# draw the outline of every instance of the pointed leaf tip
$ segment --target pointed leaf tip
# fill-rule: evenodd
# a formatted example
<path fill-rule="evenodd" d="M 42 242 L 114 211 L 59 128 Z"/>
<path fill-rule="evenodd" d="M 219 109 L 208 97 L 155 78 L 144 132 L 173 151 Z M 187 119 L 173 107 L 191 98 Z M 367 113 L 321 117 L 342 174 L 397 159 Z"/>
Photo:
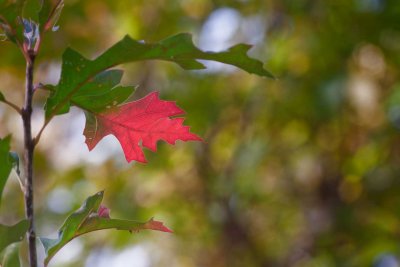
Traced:
<path fill-rule="evenodd" d="M 155 230 L 164 232 L 173 233 L 173 230 L 165 226 L 163 222 L 154 220 L 152 217 L 144 226 L 145 229 Z"/>

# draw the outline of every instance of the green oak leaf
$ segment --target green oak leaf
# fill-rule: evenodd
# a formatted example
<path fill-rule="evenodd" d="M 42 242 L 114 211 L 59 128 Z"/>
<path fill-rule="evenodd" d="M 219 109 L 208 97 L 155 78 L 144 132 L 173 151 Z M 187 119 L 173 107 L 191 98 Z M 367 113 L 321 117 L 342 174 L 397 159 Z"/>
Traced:
<path fill-rule="evenodd" d="M 69 48 L 64 52 L 62 59 L 62 67 L 61 76 L 58 84 L 54 88 L 54 92 L 48 99 L 46 105 L 46 118 L 48 119 L 55 115 L 68 111 L 71 104 L 71 99 L 94 77 L 105 70 L 123 63 L 133 62 L 143 60 L 164 60 L 176 63 L 186 70 L 203 69 L 206 67 L 197 60 L 207 60 L 216 61 L 232 65 L 251 73 L 266 77 L 273 77 L 268 71 L 264 69 L 261 61 L 248 57 L 247 53 L 251 46 L 245 44 L 241 44 L 234 46 L 223 52 L 206 52 L 202 51 L 194 45 L 190 34 L 183 33 L 172 36 L 157 43 L 149 44 L 134 40 L 130 37 L 126 36 L 120 41 L 94 60 L 87 59 L 73 49 Z"/>
<path fill-rule="evenodd" d="M 49 261 L 63 246 L 76 237 L 76 233 L 80 227 L 82 225 L 89 215 L 97 211 L 99 207 L 103 197 L 103 192 L 101 191 L 87 198 L 81 207 L 77 211 L 73 213 L 66 219 L 64 223 L 61 227 L 58 233 L 58 239 L 39 238 L 44 246 L 46 254 L 45 264 L 46 266 Z"/>
<path fill-rule="evenodd" d="M 71 99 L 70 103 L 92 113 L 98 113 L 116 106 L 122 103 L 131 95 L 132 95 L 136 88 L 135 86 L 118 86 L 123 76 L 123 71 L 121 70 L 112 69 L 112 70 L 103 71 L 85 84 Z M 50 85 L 44 85 L 45 88 L 53 93 L 55 92 L 55 87 Z M 68 111 L 68 110 L 66 105 L 64 110 L 58 112 L 63 113 Z"/>
<path fill-rule="evenodd" d="M 109 109 L 122 103 L 135 91 L 136 87 L 132 86 L 117 86 L 120 82 L 123 74 L 123 70 L 109 70 L 101 73 L 96 76 L 90 81 L 83 86 L 73 97 L 71 102 L 75 105 L 93 113 L 101 112 L 105 109 Z"/>
<path fill-rule="evenodd" d="M 21 244 L 21 242 L 17 242 L 10 245 L 6 248 L 3 251 L 0 256 L 0 266 L 5 267 L 20 267 L 21 265 L 20 263 L 19 252 Z"/>
<path fill-rule="evenodd" d="M 15 43 L 22 43 L 22 33 L 23 29 L 21 21 L 21 17 L 26 0 L 18 0 L 13 2 L 11 1 L 4 0 L 0 2 L 0 28 L 6 35 L 9 40 Z"/>
<path fill-rule="evenodd" d="M 8 178 L 13 166 L 13 162 L 10 157 L 9 151 L 10 149 L 10 145 L 11 137 L 9 136 L 3 139 L 0 139 L 0 204 L 3 190 Z"/>
<path fill-rule="evenodd" d="M 28 228 L 28 222 L 27 220 L 23 220 L 12 226 L 8 226 L 0 224 L 0 253 L 4 249 L 11 244 L 22 240 L 23 239 Z"/>
<path fill-rule="evenodd" d="M 173 232 L 165 226 L 161 222 L 151 219 L 148 221 L 143 223 L 135 221 L 127 220 L 111 219 L 109 216 L 109 210 L 104 207 L 99 207 L 103 197 L 103 192 L 98 193 L 89 197 L 79 209 L 68 217 L 61 228 L 60 227 L 58 238 L 54 239 L 44 238 L 40 238 L 45 250 L 46 254 L 44 265 L 47 266 L 49 262 L 60 249 L 73 239 L 77 237 L 94 231 L 108 229 L 126 230 L 131 232 L 135 232 L 146 229 L 168 232 Z"/>

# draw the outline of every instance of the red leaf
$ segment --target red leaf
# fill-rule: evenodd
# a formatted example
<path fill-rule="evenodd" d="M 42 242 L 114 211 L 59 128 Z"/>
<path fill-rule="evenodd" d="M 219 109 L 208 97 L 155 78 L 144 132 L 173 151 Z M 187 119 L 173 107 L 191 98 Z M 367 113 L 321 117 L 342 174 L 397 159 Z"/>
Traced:
<path fill-rule="evenodd" d="M 163 222 L 157 221 L 156 221 L 152 218 L 147 222 L 146 222 L 143 228 L 146 229 L 155 230 L 165 232 L 173 233 L 173 230 L 170 229 L 163 224 Z"/>
<path fill-rule="evenodd" d="M 189 131 L 190 127 L 182 125 L 184 118 L 170 118 L 168 117 L 185 114 L 173 101 L 163 101 L 158 98 L 158 92 L 153 92 L 142 99 L 122 105 L 118 109 L 95 115 L 96 119 L 94 123 L 87 120 L 86 126 L 84 132 L 89 150 L 92 150 L 103 137 L 112 134 L 118 139 L 122 147 L 127 161 L 135 160 L 143 163 L 147 162 L 141 147 L 145 147 L 155 152 L 157 149 L 157 140 L 164 140 L 171 144 L 175 144 L 176 140 L 189 141 L 201 141 L 202 139 Z"/>

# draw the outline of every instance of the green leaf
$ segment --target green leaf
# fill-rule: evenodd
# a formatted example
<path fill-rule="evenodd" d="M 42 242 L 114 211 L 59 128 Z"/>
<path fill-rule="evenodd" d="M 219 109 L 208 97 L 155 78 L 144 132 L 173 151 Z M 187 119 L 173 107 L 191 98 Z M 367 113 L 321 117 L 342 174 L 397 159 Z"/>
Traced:
<path fill-rule="evenodd" d="M 10 245 L 4 250 L 0 256 L 0 260 L 1 264 L 2 267 L 20 267 L 21 265 L 20 263 L 19 252 L 21 244 L 21 242 L 17 242 Z"/>
<path fill-rule="evenodd" d="M 116 106 L 122 103 L 131 95 L 132 95 L 136 88 L 135 86 L 117 86 L 120 82 L 123 74 L 122 70 L 113 69 L 102 72 L 84 85 L 71 99 L 70 104 L 65 106 L 59 113 L 63 113 L 68 112 L 69 106 L 71 104 L 81 108 L 92 113 L 98 113 Z M 56 89 L 51 85 L 44 85 L 41 87 L 54 93 Z"/>
<path fill-rule="evenodd" d="M 136 87 L 132 86 L 117 86 L 120 82 L 123 74 L 123 70 L 108 70 L 110 71 L 105 71 L 99 74 L 91 81 L 85 84 L 78 93 L 73 96 L 71 102 L 75 105 L 84 109 L 91 112 L 97 113 L 102 111 L 107 108 L 111 108 L 120 104 L 124 102 L 134 92 Z"/>
<path fill-rule="evenodd" d="M 15 43 L 22 42 L 22 33 L 23 29 L 21 21 L 21 17 L 26 0 L 17 0 L 13 2 L 11 1 L 0 1 L 0 29 L 5 33 L 9 40 Z"/>
<path fill-rule="evenodd" d="M 22 240 L 24 238 L 25 234 L 28 229 L 28 222 L 27 220 L 23 220 L 18 223 L 12 226 L 0 225 L 0 251 L 1 251 L 11 244 Z"/>
<path fill-rule="evenodd" d="M 101 191 L 87 198 L 81 207 L 67 218 L 62 226 L 59 231 L 57 239 L 40 238 L 41 241 L 45 249 L 46 254 L 45 265 L 47 265 L 50 260 L 63 246 L 76 237 L 76 233 L 81 225 L 82 225 L 90 214 L 95 213 L 98 209 L 102 200 L 103 196 L 103 192 Z"/>
<path fill-rule="evenodd" d="M 59 235 L 57 239 L 41 238 L 40 239 L 45 249 L 46 255 L 44 263 L 46 266 L 55 254 L 64 246 L 73 239 L 77 237 L 94 231 L 108 229 L 126 230 L 131 232 L 135 232 L 146 229 L 168 232 L 173 232 L 160 222 L 152 219 L 144 223 L 135 221 L 114 219 L 109 218 L 109 210 L 103 206 L 99 207 L 103 197 L 103 192 L 100 192 L 87 199 L 80 209 L 75 212 L 68 217 L 59 231 Z"/>
<path fill-rule="evenodd" d="M 5 99 L 4 95 L 0 92 L 0 101 L 5 101 Z"/>
<path fill-rule="evenodd" d="M 41 5 L 42 0 L 26 0 L 24 5 L 23 8 L 23 18 L 32 20 L 36 22 L 38 22 L 39 21 L 38 14 L 41 8 L 42 3 Z"/>
<path fill-rule="evenodd" d="M 8 178 L 13 166 L 11 159 L 10 161 L 10 156 L 9 152 L 10 148 L 10 143 L 11 137 L 9 136 L 3 139 L 0 139 L 0 205 L 1 203 L 1 199 L 3 190 Z"/>
<path fill-rule="evenodd" d="M 204 52 L 199 49 L 193 44 L 191 35 L 183 33 L 173 36 L 154 44 L 148 44 L 134 40 L 128 36 L 124 38 L 94 60 L 89 60 L 85 58 L 73 49 L 69 48 L 64 52 L 62 60 L 62 70 L 59 82 L 54 88 L 54 92 L 47 101 L 46 106 L 46 118 L 68 111 L 73 97 L 90 81 L 98 74 L 114 66 L 124 63 L 133 62 L 141 60 L 153 60 L 155 59 L 175 62 L 183 68 L 189 70 L 206 68 L 197 60 L 211 60 L 233 65 L 246 71 L 260 76 L 269 77 L 273 77 L 268 71 L 263 68 L 263 63 L 246 55 L 251 46 L 250 45 L 240 44 L 222 52 Z"/>

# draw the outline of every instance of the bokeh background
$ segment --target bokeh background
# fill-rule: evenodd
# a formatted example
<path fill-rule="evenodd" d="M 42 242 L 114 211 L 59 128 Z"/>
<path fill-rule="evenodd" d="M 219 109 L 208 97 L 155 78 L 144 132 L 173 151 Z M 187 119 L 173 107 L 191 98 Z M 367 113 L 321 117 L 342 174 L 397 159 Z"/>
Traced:
<path fill-rule="evenodd" d="M 187 112 L 186 124 L 205 139 L 204 143 L 178 143 L 175 147 L 159 142 L 157 154 L 146 150 L 149 164 L 127 164 L 119 144 L 113 137 L 107 137 L 90 153 L 83 138 L 84 114 L 77 109 L 54 120 L 43 135 L 35 156 L 35 199 L 38 234 L 53 237 L 67 215 L 78 207 L 87 196 L 105 188 L 105 203 L 111 210 L 111 217 L 145 221 L 151 217 L 165 222 L 176 233 L 142 232 L 138 234 L 116 231 L 97 232 L 77 239 L 64 248 L 51 262 L 50 267 L 85 266 L 147 267 L 160 266 L 193 267 L 294 266 L 299 267 L 332 266 L 400 267 L 400 4 L 395 0 L 160 0 L 156 1 L 136 0 L 66 0 L 58 31 L 47 35 L 37 65 L 36 82 L 58 83 L 61 53 L 70 46 L 92 59 L 127 34 L 139 40 L 154 42 L 179 32 L 191 32 L 197 45 L 206 50 L 221 51 L 238 42 L 254 44 L 251 56 L 261 59 L 278 80 L 264 79 L 221 64 L 210 64 L 207 71 L 184 71 L 176 65 L 163 62 L 143 62 L 121 66 L 125 71 L 123 83 L 139 85 L 132 100 L 158 89 L 163 99 L 174 100 Z M 10 42 L 0 42 L 0 88 L 8 98 L 20 105 L 23 101 L 24 59 Z M 11 223 L 23 217 L 23 198 L 14 175 L 8 182 L 1 211 L 1 221 Z M 21 122 L 15 111 L 0 104 L 0 137 L 13 133 L 13 149 L 20 152 L 22 141 Z M 43 122 L 42 108 L 47 95 L 37 91 L 33 129 L 38 130 Z"/>

